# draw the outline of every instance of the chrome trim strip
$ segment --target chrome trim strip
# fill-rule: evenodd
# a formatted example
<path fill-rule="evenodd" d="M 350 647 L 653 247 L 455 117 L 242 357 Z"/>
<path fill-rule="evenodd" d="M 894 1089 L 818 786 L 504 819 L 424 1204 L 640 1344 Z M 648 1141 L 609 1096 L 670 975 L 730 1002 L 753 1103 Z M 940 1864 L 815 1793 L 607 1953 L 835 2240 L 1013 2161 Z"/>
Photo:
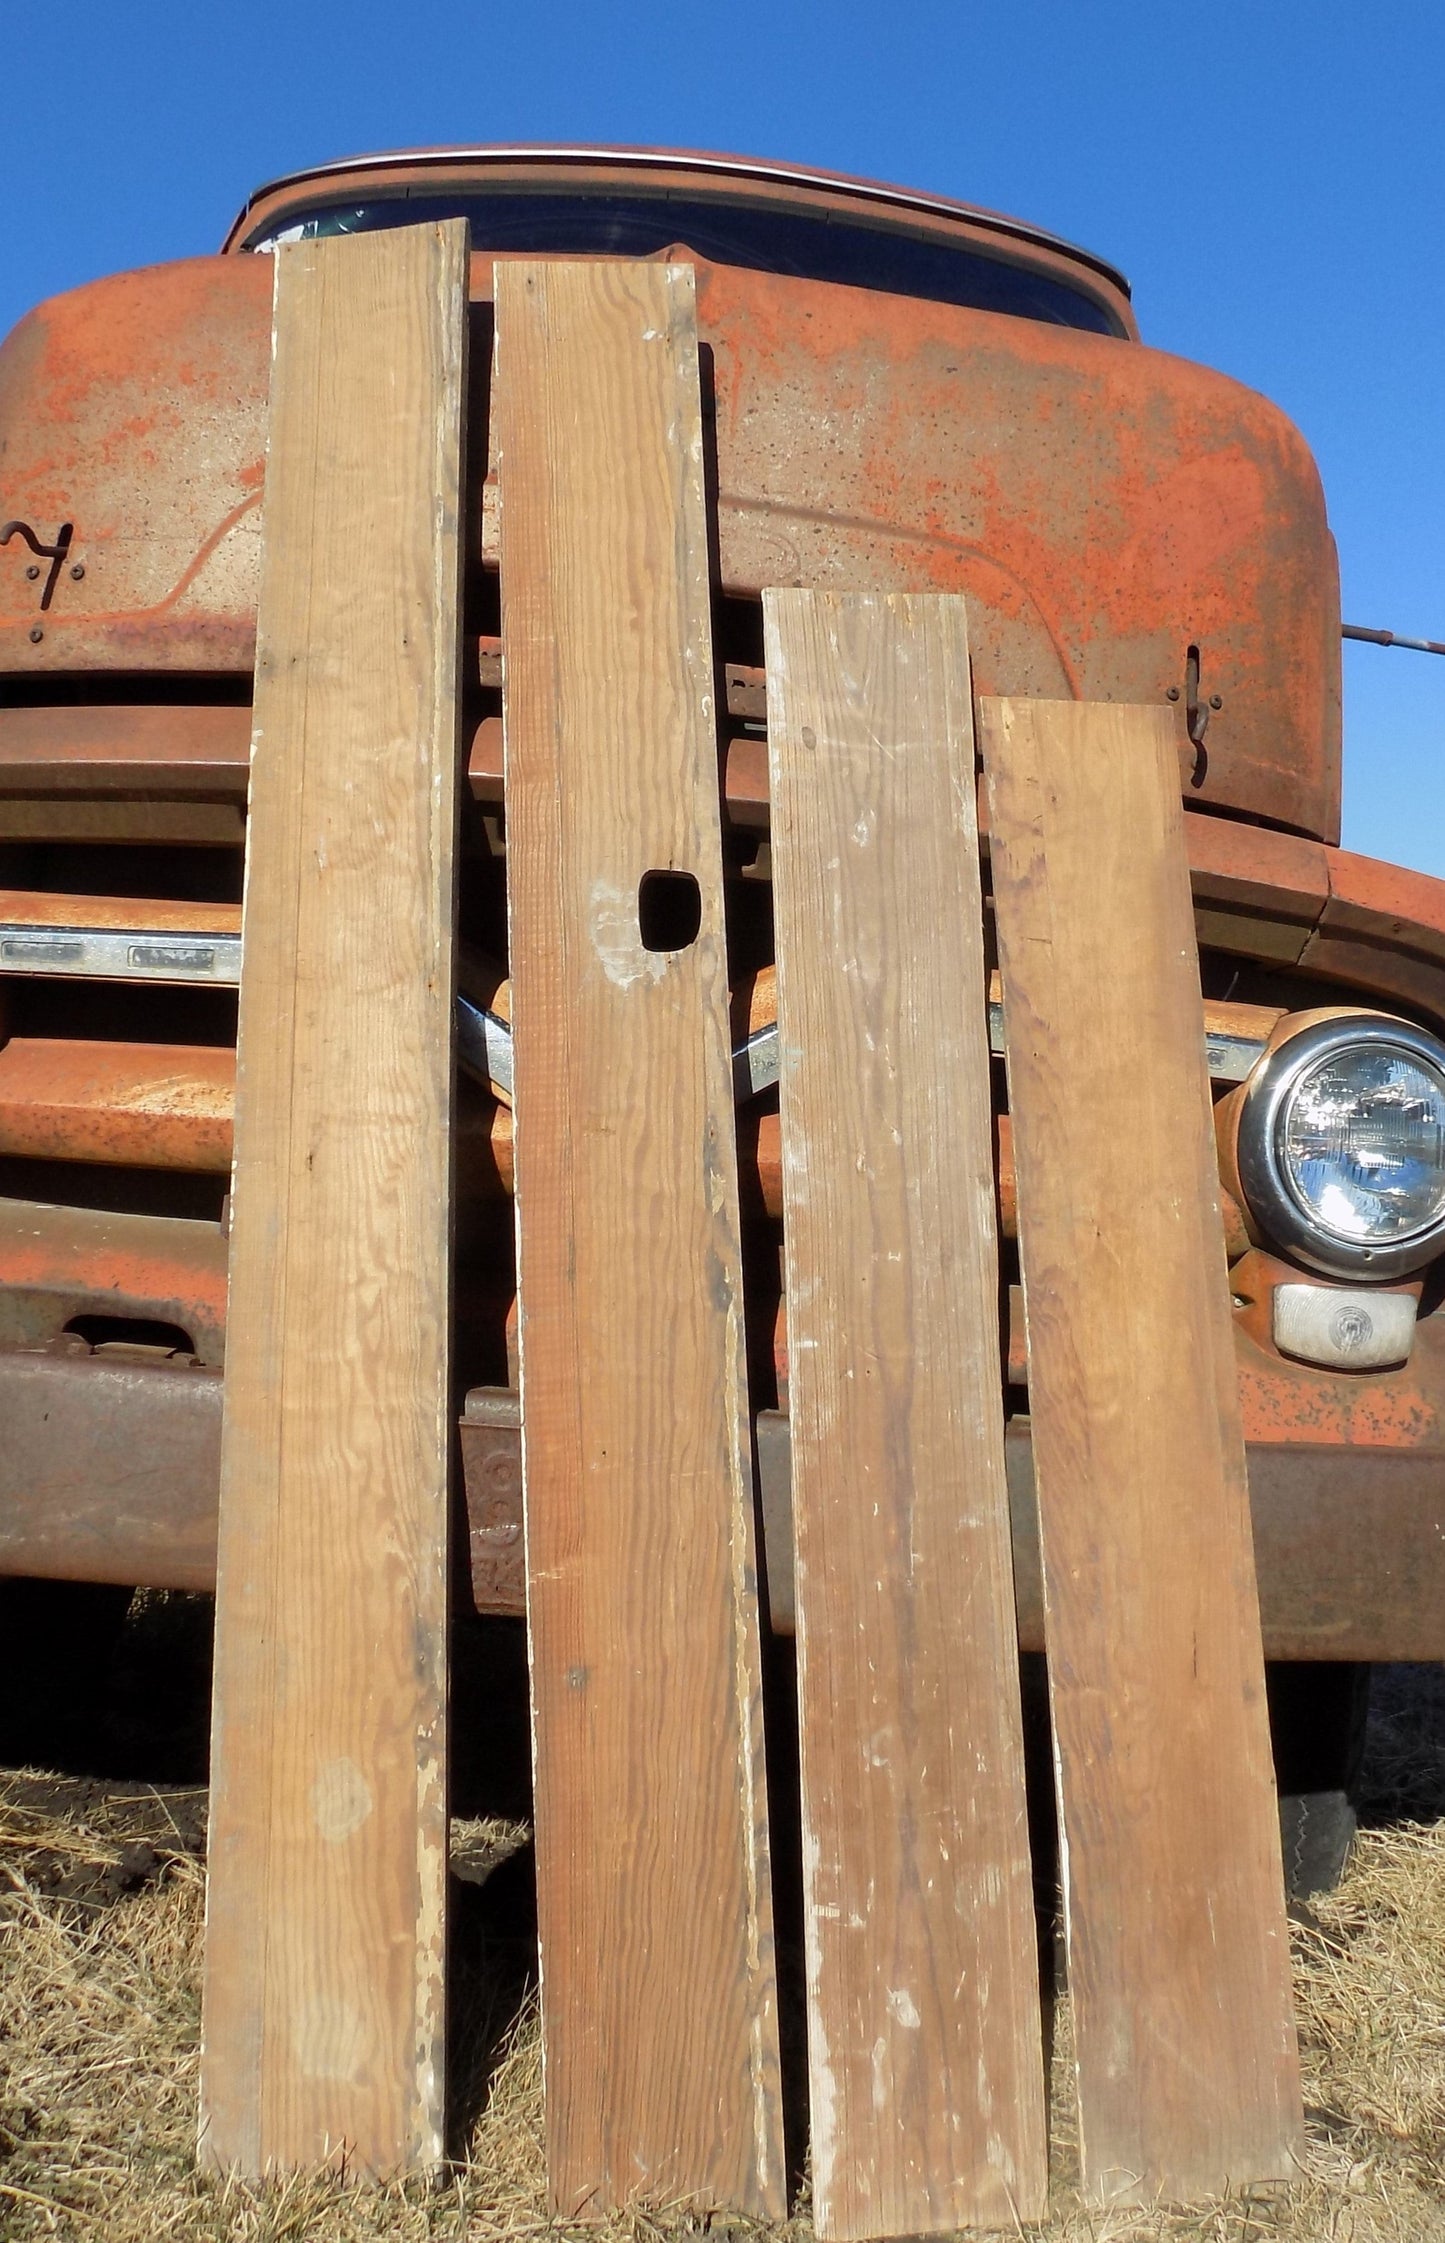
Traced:
<path fill-rule="evenodd" d="M 0 972 L 125 982 L 144 981 L 203 986 L 237 986 L 240 972 L 241 935 L 158 929 L 105 929 L 0 922 Z"/>
<path fill-rule="evenodd" d="M 758 1094 L 778 1081 L 780 1065 L 777 1025 L 769 1025 L 750 1036 L 733 1054 L 735 1095 L 741 1100 Z M 1206 1030 L 1205 1053 L 1209 1079 L 1228 1085 L 1246 1081 L 1266 1050 L 1265 1039 Z M 1002 1003 L 992 1001 L 988 1007 L 990 1052 L 994 1057 L 1005 1057 L 1004 1017 Z"/>
<path fill-rule="evenodd" d="M 240 934 L 150 930 L 98 929 L 0 921 L 0 974 L 35 974 L 80 979 L 234 987 L 239 984 L 242 946 Z M 510 1101 L 513 1083 L 511 1029 L 506 1022 L 459 993 L 456 1003 L 458 1058 L 478 1080 L 489 1081 Z M 778 1027 L 771 1023 L 749 1036 L 733 1055 L 735 1096 L 741 1101 L 758 1095 L 777 1082 L 780 1069 Z M 1265 1050 L 1264 1040 L 1210 1032 L 1205 1037 L 1208 1072 L 1214 1082 L 1245 1082 Z M 990 1052 L 1002 1058 L 1005 1049 L 1002 1005 L 989 1004 Z"/>
<path fill-rule="evenodd" d="M 1227 1084 L 1245 1083 L 1267 1050 L 1267 1040 L 1206 1030 L 1205 1042 L 1208 1071 L 1211 1080 Z"/>
<path fill-rule="evenodd" d="M 513 1094 L 513 1062 L 511 1030 L 507 1023 L 458 992 L 455 1001 L 455 1014 L 458 1062 L 477 1080 L 490 1084 L 510 1102 Z"/>
<path fill-rule="evenodd" d="M 733 1053 L 734 1094 L 739 1104 L 777 1083 L 780 1071 L 780 1043 L 776 1024 L 770 1024 L 750 1035 Z"/>

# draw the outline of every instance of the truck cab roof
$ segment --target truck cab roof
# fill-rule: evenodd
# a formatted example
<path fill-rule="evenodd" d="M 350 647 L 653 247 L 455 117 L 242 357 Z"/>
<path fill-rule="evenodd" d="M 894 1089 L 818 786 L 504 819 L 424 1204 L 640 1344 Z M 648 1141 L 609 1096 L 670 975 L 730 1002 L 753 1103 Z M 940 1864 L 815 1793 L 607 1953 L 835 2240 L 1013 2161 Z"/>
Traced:
<path fill-rule="evenodd" d="M 805 168 L 725 155 L 684 151 L 525 146 L 476 146 L 360 156 L 290 174 L 255 190 L 223 244 L 227 252 L 267 250 L 284 241 L 465 215 L 472 223 L 474 249 L 495 254 L 652 256 L 683 247 L 715 262 L 1006 314 L 1093 333 L 1136 336 L 1127 280 L 1103 259 L 1018 220 L 937 196 Z"/>

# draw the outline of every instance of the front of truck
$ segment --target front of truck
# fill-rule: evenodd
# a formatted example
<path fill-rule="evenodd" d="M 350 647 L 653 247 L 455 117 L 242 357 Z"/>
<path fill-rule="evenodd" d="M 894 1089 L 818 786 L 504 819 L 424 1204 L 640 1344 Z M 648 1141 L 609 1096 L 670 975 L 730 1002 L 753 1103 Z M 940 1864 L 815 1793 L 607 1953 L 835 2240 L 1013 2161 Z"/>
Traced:
<path fill-rule="evenodd" d="M 1139 343 L 1125 284 L 1108 265 L 1019 223 L 903 191 L 726 158 L 579 150 L 469 149 L 358 161 L 281 181 L 251 198 L 219 256 L 120 276 L 40 306 L 0 349 L 0 1057 L 0 1384 L 10 1437 L 0 1461 L 0 1567 L 15 1575 L 201 1588 L 210 1580 L 225 1304 L 225 1221 L 273 252 L 291 239 L 466 214 L 474 247 L 462 918 L 475 1045 L 458 1146 L 459 1327 L 474 1590 L 481 1610 L 519 1609 L 505 1010 L 505 852 L 494 494 L 486 452 L 493 260 L 510 255 L 680 256 L 696 264 L 717 523 L 716 631 L 733 970 L 752 1058 L 739 1071 L 755 1405 L 771 1422 L 786 1414 L 786 1312 L 778 1272 L 775 1096 L 765 1060 L 771 935 L 760 591 L 772 584 L 963 591 L 978 693 L 1159 703 L 1175 711 L 1218 1137 L 1267 1655 L 1341 1678 L 1363 1661 L 1445 1657 L 1445 1285 L 1445 885 L 1341 850 L 1338 577 L 1315 466 L 1295 429 L 1255 393 Z M 1009 1377 L 1021 1640 L 1041 1640 L 1028 1507 L 1027 1365 L 1013 1284 Z M 996 1065 L 1001 1230 L 1014 1231 L 1006 1082 Z"/>

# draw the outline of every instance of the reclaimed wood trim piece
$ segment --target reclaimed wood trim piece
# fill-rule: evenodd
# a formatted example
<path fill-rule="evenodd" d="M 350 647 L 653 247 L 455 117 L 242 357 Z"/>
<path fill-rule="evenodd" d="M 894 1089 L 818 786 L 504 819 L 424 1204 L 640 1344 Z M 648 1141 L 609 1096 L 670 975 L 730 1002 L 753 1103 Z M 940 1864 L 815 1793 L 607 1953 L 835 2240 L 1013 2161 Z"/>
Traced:
<path fill-rule="evenodd" d="M 961 597 L 765 592 L 774 877 L 781 1043 L 782 1170 L 789 1334 L 814 2220 L 823 2243 L 928 2234 L 1043 2217 L 1047 2187 L 1047 2126 L 1004 1452 L 987 1011 L 967 633 Z"/>
<path fill-rule="evenodd" d="M 498 265 L 494 431 L 499 442 L 519 1297 L 548 2163 L 553 2202 L 566 2215 L 626 2204 L 713 2204 L 778 2217 L 784 2198 L 726 962 L 698 348 L 692 268 L 642 263 L 517 263 Z M 699 914 L 671 948 L 647 948 L 639 905 L 645 876 L 678 876 L 672 898 Z"/>
<path fill-rule="evenodd" d="M 1301 2134 L 1300 2094 L 1247 1487 L 1208 1089 L 1200 1059 L 1202 1012 L 1170 715 L 1155 708 L 995 699 L 980 702 L 1012 1112 L 1085 2185 L 1094 2201 L 1184 2199 L 1290 2173 Z"/>
<path fill-rule="evenodd" d="M 459 497 L 465 364 L 467 227 L 457 222 L 284 248 L 278 257 L 240 1021 L 218 1583 L 209 1890 L 204 1989 L 202 2157 L 255 2174 L 333 2159 L 378 2175 L 440 2159 L 443 2127 L 446 1615 L 452 973 L 458 738 Z"/>

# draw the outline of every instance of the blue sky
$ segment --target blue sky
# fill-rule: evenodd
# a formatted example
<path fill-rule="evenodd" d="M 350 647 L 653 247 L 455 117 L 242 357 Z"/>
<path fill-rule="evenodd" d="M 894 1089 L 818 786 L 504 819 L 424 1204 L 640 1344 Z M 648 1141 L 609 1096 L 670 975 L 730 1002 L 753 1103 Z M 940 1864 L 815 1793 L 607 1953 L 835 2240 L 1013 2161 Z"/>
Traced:
<path fill-rule="evenodd" d="M 1013 211 L 1102 251 L 1129 272 L 1145 337 L 1256 385 L 1296 419 L 1319 459 L 1341 554 L 1346 619 L 1445 639 L 1445 148 L 1445 7 L 1432 0 L 1375 10 L 1328 0 L 1180 5 L 1174 0 L 1011 0 L 1007 6 L 901 0 L 893 8 L 780 0 L 627 5 L 625 0 L 393 0 L 257 0 L 233 10 L 166 0 L 72 0 L 60 10 L 2 2 L 6 195 L 0 234 L 0 328 L 39 298 L 109 270 L 212 249 L 249 188 L 277 172 L 344 153 L 444 140 L 577 139 L 701 146 L 777 156 L 901 181 Z M 1445 877 L 1445 658 L 1346 649 L 1346 842 Z"/>

